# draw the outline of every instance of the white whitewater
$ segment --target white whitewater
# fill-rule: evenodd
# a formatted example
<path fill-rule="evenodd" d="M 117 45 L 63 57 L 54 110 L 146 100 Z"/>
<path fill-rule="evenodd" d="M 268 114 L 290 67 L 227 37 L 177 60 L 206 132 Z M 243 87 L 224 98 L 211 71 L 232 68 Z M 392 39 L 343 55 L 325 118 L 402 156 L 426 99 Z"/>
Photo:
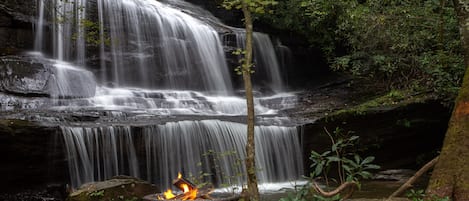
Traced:
<path fill-rule="evenodd" d="M 98 12 L 104 14 L 102 23 L 107 25 L 110 41 L 110 56 L 112 60 L 111 75 L 103 82 L 112 82 L 118 86 L 132 86 L 148 88 L 183 89 L 193 89 L 214 92 L 220 94 L 225 94 L 232 91 L 232 85 L 221 42 L 218 33 L 210 26 L 176 9 L 154 0 L 104 0 L 102 7 Z M 102 55 L 101 59 L 108 59 Z M 122 30 L 126 30 L 125 34 Z"/>
<path fill-rule="evenodd" d="M 133 129 L 129 126 L 89 128 L 71 127 L 62 127 L 68 154 L 71 175 L 74 187 L 87 182 L 106 179 L 114 175 L 125 174 L 144 178 L 162 187 L 169 187 L 174 179 L 180 171 L 186 176 L 207 173 L 213 175 L 206 179 L 216 185 L 227 184 L 238 185 L 244 180 L 243 176 L 237 175 L 244 172 L 244 166 L 240 162 L 245 157 L 246 129 L 244 124 L 235 123 L 216 120 L 204 120 L 202 121 L 189 121 L 171 122 L 161 125 L 145 126 L 140 129 Z M 259 181 L 263 183 L 297 180 L 303 173 L 302 157 L 297 129 L 293 127 L 263 126 L 257 126 L 255 130 L 256 134 L 256 159 Z"/>
<path fill-rule="evenodd" d="M 36 29 L 35 36 L 34 50 L 38 52 L 42 51 L 43 49 L 43 43 L 44 25 L 44 19 L 45 21 L 44 12 L 45 7 L 44 2 L 44 0 L 39 0 L 38 3 L 38 16 L 35 29 Z"/>
<path fill-rule="evenodd" d="M 94 108 L 104 110 L 122 110 L 138 112 L 153 115 L 195 115 L 204 116 L 208 115 L 213 116 L 237 116 L 246 115 L 246 103 L 244 98 L 233 96 L 223 96 L 209 95 L 196 91 L 153 90 L 133 88 L 116 88 L 98 87 L 95 96 L 78 100 L 63 100 L 52 108 L 62 110 L 67 109 L 69 110 L 74 109 L 78 110 L 84 108 Z M 271 96 L 255 98 L 255 110 L 257 115 L 273 115 L 277 114 L 279 110 L 290 109 L 297 103 L 297 97 L 292 94 L 284 93 Z M 67 87 L 69 83 L 64 83 L 61 87 L 63 92 L 59 92 L 62 94 L 68 93 L 67 91 L 79 90 L 73 87 Z M 88 82 L 84 82 L 82 90 L 86 92 L 86 86 L 93 87 Z M 83 80 L 87 80 L 84 76 Z M 68 74 L 72 75 L 70 71 Z"/>
<path fill-rule="evenodd" d="M 139 171 L 135 148 L 129 127 L 85 128 L 74 127 L 76 128 L 62 128 L 65 143 L 66 143 L 66 153 L 68 158 L 69 172 L 71 179 L 71 186 L 78 187 L 82 184 L 94 181 L 100 181 L 118 175 L 124 174 L 139 177 Z"/>

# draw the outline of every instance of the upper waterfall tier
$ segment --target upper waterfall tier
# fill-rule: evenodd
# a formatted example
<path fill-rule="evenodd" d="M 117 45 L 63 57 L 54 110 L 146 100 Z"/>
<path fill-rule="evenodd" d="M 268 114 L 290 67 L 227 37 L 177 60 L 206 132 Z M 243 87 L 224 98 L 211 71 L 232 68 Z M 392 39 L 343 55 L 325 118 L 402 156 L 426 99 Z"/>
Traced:
<path fill-rule="evenodd" d="M 224 33 L 228 31 L 239 35 L 239 31 L 230 28 L 202 9 L 180 0 L 173 0 L 161 2 L 154 0 L 112 0 L 90 1 L 85 0 L 55 1 L 40 0 L 39 2 L 36 38 L 36 51 L 45 52 L 48 47 L 52 49 L 51 53 L 55 59 L 68 61 L 87 69 L 93 72 L 101 85 L 112 87 L 134 87 L 150 89 L 169 89 L 202 91 L 220 95 L 233 94 L 233 83 L 236 78 L 233 67 L 228 67 L 226 56 L 231 54 L 230 48 L 224 48 L 219 27 L 224 27 Z M 281 91 L 283 88 L 277 59 L 270 38 L 266 35 L 256 34 L 256 61 L 259 61 L 256 67 L 259 72 L 265 73 L 267 78 L 256 82 L 271 88 L 267 91 Z M 189 9 L 196 10 L 191 13 Z M 235 48 L 242 47 L 238 44 Z"/>

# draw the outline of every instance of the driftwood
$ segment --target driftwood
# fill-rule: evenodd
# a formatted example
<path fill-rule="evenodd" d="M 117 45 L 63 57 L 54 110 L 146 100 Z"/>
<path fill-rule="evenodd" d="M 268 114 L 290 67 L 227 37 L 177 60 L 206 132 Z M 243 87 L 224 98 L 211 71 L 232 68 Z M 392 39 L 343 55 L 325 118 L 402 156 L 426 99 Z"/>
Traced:
<path fill-rule="evenodd" d="M 329 192 L 324 191 L 317 183 L 313 181 L 313 189 L 322 196 L 327 197 L 332 197 L 338 194 L 343 193 L 342 199 L 344 200 L 350 197 L 353 193 L 355 189 L 356 187 L 357 189 L 358 185 L 356 182 L 346 182 L 342 184 L 335 189 Z"/>
<path fill-rule="evenodd" d="M 408 188 L 412 187 L 413 183 L 415 183 L 417 180 L 419 178 L 426 172 L 431 168 L 437 163 L 439 157 L 438 156 L 426 164 L 420 169 L 407 181 L 397 190 L 390 196 L 387 198 L 390 199 L 396 197 L 400 195 L 405 192 Z"/>

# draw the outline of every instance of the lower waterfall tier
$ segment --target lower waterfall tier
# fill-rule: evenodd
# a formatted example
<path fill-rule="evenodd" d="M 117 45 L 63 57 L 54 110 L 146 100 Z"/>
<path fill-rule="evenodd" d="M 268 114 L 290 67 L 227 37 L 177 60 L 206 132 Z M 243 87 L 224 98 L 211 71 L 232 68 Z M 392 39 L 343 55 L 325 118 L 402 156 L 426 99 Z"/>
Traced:
<path fill-rule="evenodd" d="M 165 124 L 133 128 L 129 126 L 113 126 L 88 128 L 84 127 L 61 127 L 66 147 L 72 186 L 76 187 L 84 183 L 106 179 L 116 175 L 124 174 L 142 178 L 152 182 L 164 188 L 170 187 L 172 181 L 179 172 L 188 177 L 200 178 L 200 182 L 210 182 L 217 186 L 228 185 L 240 185 L 244 180 L 244 166 L 242 162 L 245 156 L 246 128 L 244 124 L 214 120 L 203 120 L 201 121 L 189 121 L 169 122 Z M 301 149 L 297 127 L 263 126 L 256 126 L 256 162 L 259 169 L 258 176 L 260 183 L 298 180 L 303 173 L 303 166 Z"/>

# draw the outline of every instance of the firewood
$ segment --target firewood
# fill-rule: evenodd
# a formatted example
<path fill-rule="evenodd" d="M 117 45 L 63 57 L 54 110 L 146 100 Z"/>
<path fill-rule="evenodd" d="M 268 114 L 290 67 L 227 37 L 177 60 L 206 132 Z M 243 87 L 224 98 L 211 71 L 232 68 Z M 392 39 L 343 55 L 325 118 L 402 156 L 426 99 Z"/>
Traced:
<path fill-rule="evenodd" d="M 189 192 L 195 189 L 197 189 L 197 187 L 192 183 L 184 178 L 180 177 L 179 178 L 173 181 L 173 185 L 180 189 L 180 190 L 184 192 L 189 191 Z M 188 189 L 187 190 L 183 188 L 184 184 L 187 185 Z"/>

